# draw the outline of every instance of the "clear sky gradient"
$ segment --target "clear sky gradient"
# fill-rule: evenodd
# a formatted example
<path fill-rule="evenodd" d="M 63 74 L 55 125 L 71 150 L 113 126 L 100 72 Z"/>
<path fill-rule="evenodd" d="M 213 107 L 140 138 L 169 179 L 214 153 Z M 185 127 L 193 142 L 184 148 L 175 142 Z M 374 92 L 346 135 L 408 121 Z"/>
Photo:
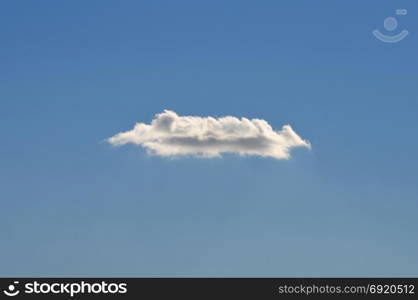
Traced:
<path fill-rule="evenodd" d="M 0 276 L 418 276 L 418 138 L 418 6 L 417 1 L 100 1 L 2 1 L 0 7 Z M 143 149 L 133 146 L 116 148 L 105 142 L 106 138 L 132 128 L 136 121 L 149 123 L 163 109 L 171 109 L 181 115 L 248 117 L 266 119 L 276 130 L 286 123 L 312 144 L 312 149 L 296 149 L 291 160 L 225 155 L 222 159 L 164 158 L 148 155 Z M 400 24 L 395 34 L 406 28 L 410 33 L 406 39 L 396 44 L 382 43 L 371 34 L 375 28 L 384 32 L 383 19 L 394 15 Z M 408 16 L 395 16 L 395 9 L 408 8 Z"/>

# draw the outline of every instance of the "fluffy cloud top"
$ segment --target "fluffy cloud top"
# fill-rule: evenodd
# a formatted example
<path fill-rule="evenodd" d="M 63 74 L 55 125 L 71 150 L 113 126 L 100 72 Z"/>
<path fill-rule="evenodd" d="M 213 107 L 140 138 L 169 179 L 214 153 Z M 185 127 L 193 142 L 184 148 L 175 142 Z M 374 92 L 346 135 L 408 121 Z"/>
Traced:
<path fill-rule="evenodd" d="M 204 157 L 220 157 L 222 153 L 235 153 L 241 155 L 256 155 L 281 159 L 290 159 L 290 149 L 297 147 L 311 148 L 309 142 L 304 140 L 288 125 L 284 125 L 281 130 L 275 131 L 266 120 L 258 119 L 239 118 L 228 116 L 219 118 L 191 116 L 180 116 L 172 111 L 167 110 L 156 115 L 151 124 L 137 123 L 132 130 L 119 133 L 106 140 L 113 145 L 118 146 L 130 143 L 142 146 L 154 154 L 168 157 L 173 156 L 190 155 Z"/>

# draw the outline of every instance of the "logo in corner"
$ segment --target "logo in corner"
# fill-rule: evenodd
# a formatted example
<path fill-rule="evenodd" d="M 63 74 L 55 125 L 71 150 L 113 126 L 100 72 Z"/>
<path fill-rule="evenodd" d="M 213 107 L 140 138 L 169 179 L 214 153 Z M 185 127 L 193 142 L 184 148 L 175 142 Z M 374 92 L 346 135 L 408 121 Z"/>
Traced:
<path fill-rule="evenodd" d="M 373 35 L 378 39 L 386 43 L 396 43 L 402 40 L 407 36 L 409 32 L 407 30 L 403 30 L 399 33 L 394 35 L 388 35 L 383 33 L 376 29 L 376 30 L 373 31 Z M 397 29 L 398 26 L 398 22 L 396 18 L 392 17 L 387 17 L 384 21 L 384 27 L 387 32 L 391 32 Z M 407 15 L 407 10 L 405 9 L 399 9 L 395 11 L 397 15 Z"/>
<path fill-rule="evenodd" d="M 19 281 L 14 281 L 12 285 L 11 283 L 8 287 L 8 289 L 3 291 L 5 295 L 13 297 L 14 296 L 18 295 L 20 292 L 20 291 L 16 289 L 16 287 L 19 283 Z"/>

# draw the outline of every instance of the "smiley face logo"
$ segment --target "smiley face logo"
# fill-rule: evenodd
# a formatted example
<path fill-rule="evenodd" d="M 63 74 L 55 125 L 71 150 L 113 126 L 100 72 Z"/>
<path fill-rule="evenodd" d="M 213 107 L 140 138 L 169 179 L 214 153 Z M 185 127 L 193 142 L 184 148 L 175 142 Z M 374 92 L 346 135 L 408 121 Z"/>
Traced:
<path fill-rule="evenodd" d="M 389 43 L 396 43 L 402 40 L 407 36 L 409 32 L 407 30 L 403 30 L 399 33 L 394 35 L 389 35 L 381 33 L 381 32 L 377 29 L 373 31 L 373 35 L 378 39 L 384 42 Z M 384 21 L 383 25 L 384 25 L 385 30 L 388 32 L 392 32 L 397 29 L 398 25 L 398 22 L 396 18 L 392 17 L 387 17 Z M 397 10 L 396 13 L 398 15 L 406 15 L 408 11 L 404 10 Z"/>
<path fill-rule="evenodd" d="M 20 284 L 19 283 L 19 281 L 14 281 L 14 283 L 9 285 L 7 290 L 5 290 L 3 291 L 5 295 L 13 297 L 14 296 L 18 295 L 20 291 L 16 289 L 16 285 Z"/>

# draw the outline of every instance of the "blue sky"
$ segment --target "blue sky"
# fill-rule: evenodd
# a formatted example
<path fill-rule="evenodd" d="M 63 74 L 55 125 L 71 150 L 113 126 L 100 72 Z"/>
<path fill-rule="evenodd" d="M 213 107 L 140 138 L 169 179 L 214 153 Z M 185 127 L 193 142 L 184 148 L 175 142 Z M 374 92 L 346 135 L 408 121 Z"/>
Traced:
<path fill-rule="evenodd" d="M 25 2 L 5 1 L 0 4 L 0 237 L 0 276 L 418 276 L 418 188 L 417 184 L 418 72 L 417 48 L 418 4 L 412 1 L 179 1 L 58 1 Z M 148 155 L 143 149 L 133 146 L 116 148 L 103 141 L 116 133 L 131 129 L 137 121 L 149 123 L 163 109 L 171 109 L 182 115 L 247 117 L 265 119 L 276 129 L 287 123 L 312 144 L 312 149 L 294 149 L 291 160 L 224 155 L 222 159 L 166 158 Z M 387 16 L 397 16 L 400 29 L 409 29 L 410 35 L 400 43 L 386 44 L 373 37 L 372 29 L 384 31 L 383 21 Z M 394 15 L 397 8 L 409 9 L 407 16 Z"/>

